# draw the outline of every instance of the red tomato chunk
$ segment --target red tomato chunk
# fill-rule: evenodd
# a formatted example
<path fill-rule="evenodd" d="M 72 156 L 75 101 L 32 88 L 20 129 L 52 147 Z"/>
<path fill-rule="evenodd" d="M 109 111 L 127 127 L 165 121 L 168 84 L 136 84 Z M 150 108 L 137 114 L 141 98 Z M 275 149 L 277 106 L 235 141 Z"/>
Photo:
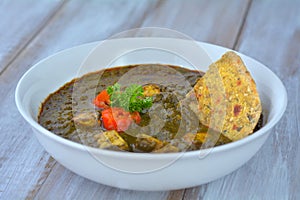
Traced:
<path fill-rule="evenodd" d="M 103 90 L 103 91 L 99 93 L 96 97 L 93 102 L 98 108 L 108 108 L 110 103 L 110 97 L 106 90 Z"/>
<path fill-rule="evenodd" d="M 115 130 L 119 132 L 121 131 L 125 131 L 128 129 L 132 122 L 140 123 L 141 119 L 141 118 L 138 112 L 135 112 L 131 114 L 123 109 L 124 108 L 119 108 L 115 107 L 113 108 L 108 108 L 102 111 L 102 119 L 104 128 L 108 130 Z"/>

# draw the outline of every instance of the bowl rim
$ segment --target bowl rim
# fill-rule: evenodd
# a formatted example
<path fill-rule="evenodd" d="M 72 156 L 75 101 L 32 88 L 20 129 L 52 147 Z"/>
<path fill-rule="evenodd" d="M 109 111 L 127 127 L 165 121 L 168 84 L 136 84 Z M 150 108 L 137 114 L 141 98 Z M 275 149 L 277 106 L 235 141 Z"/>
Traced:
<path fill-rule="evenodd" d="M 286 109 L 287 105 L 287 92 L 285 86 L 275 73 L 270 70 L 270 69 L 260 62 L 246 55 L 228 48 L 208 43 L 196 41 L 199 45 L 210 46 L 214 48 L 219 48 L 224 49 L 228 51 L 233 51 L 242 56 L 250 60 L 257 63 L 265 70 L 271 75 L 275 78 L 280 87 L 280 91 L 283 99 L 283 103 L 278 111 L 273 118 L 269 121 L 261 128 L 257 131 L 250 135 L 242 139 L 232 142 L 218 146 L 207 149 L 203 149 L 199 150 L 170 153 L 139 153 L 129 152 L 115 151 L 95 148 L 78 143 L 72 141 L 59 136 L 46 129 L 39 124 L 29 115 L 24 111 L 23 106 L 21 102 L 20 92 L 20 88 L 23 82 L 26 78 L 35 68 L 40 66 L 43 62 L 64 52 L 72 50 L 77 48 L 81 48 L 85 46 L 90 46 L 92 47 L 102 41 L 97 41 L 95 42 L 87 43 L 68 48 L 46 57 L 35 64 L 26 71 L 20 79 L 16 87 L 15 92 L 15 102 L 19 112 L 26 121 L 30 124 L 32 128 L 38 130 L 38 132 L 43 134 L 50 139 L 55 141 L 59 143 L 78 150 L 82 150 L 91 152 L 107 156 L 116 157 L 121 157 L 133 159 L 159 159 L 180 157 L 191 158 L 197 156 L 205 151 L 210 150 L 209 154 L 227 151 L 236 148 L 252 141 L 256 139 L 261 137 L 274 127 L 282 117 Z M 124 38 L 127 40 L 134 39 L 138 39 L 136 38 Z M 145 37 L 143 38 L 137 38 L 140 39 L 148 39 Z M 177 40 L 185 40 L 183 39 L 177 39 L 171 38 Z M 114 40 L 120 40 L 119 38 Z"/>

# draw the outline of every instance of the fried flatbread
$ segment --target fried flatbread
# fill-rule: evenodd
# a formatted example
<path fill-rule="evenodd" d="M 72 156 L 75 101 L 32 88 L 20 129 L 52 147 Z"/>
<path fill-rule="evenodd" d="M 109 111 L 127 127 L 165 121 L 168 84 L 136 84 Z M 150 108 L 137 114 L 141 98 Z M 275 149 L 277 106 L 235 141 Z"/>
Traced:
<path fill-rule="evenodd" d="M 197 99 L 199 112 L 198 113 L 201 123 L 215 130 L 220 132 L 228 138 L 234 141 L 241 139 L 252 133 L 258 121 L 262 111 L 259 95 L 257 91 L 255 82 L 241 59 L 235 52 L 228 52 L 223 55 L 221 59 L 210 65 L 208 70 L 204 76 L 198 81 L 194 87 L 194 91 Z"/>

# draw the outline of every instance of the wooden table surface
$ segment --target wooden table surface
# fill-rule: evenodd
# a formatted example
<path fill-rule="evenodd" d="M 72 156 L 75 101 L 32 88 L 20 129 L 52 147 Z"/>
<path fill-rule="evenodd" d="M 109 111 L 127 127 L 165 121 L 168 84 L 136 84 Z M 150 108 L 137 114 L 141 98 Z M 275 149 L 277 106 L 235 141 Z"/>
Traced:
<path fill-rule="evenodd" d="M 300 0 L 212 0 L 191 0 L 187 1 L 167 0 L 120 0 L 116 1 L 106 0 L 91 1 L 77 0 L 64 1 L 58 0 L 13 0 L 0 0 L 0 7 L 0 127 L 0 199 L 144 199 L 151 199 L 155 200 L 166 199 L 231 199 L 300 199 L 300 108 L 299 104 L 300 96 Z M 289 103 L 285 114 L 281 120 L 276 126 L 267 141 L 255 156 L 241 168 L 227 176 L 210 183 L 198 187 L 174 191 L 152 192 L 142 192 L 123 190 L 106 186 L 90 181 L 71 172 L 55 161 L 43 148 L 34 136 L 30 127 L 18 112 L 14 102 L 14 94 L 16 85 L 21 76 L 34 64 L 43 58 L 63 49 L 84 43 L 106 39 L 112 35 L 128 29 L 148 26 L 163 27 L 173 29 L 186 34 L 197 40 L 224 46 L 239 51 L 260 61 L 266 65 L 279 76 L 287 88 Z"/>

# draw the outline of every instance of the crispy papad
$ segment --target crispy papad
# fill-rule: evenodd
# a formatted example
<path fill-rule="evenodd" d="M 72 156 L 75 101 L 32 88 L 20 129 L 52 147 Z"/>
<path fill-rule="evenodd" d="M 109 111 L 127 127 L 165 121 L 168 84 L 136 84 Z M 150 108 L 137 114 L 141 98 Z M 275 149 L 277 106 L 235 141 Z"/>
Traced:
<path fill-rule="evenodd" d="M 221 59 L 210 65 L 208 70 L 202 78 L 198 81 L 194 87 L 194 91 L 198 102 L 198 114 L 201 123 L 221 133 L 228 138 L 234 141 L 241 139 L 252 133 L 260 117 L 262 110 L 261 104 L 258 92 L 254 81 L 240 57 L 235 52 L 228 52 L 223 55 Z"/>

